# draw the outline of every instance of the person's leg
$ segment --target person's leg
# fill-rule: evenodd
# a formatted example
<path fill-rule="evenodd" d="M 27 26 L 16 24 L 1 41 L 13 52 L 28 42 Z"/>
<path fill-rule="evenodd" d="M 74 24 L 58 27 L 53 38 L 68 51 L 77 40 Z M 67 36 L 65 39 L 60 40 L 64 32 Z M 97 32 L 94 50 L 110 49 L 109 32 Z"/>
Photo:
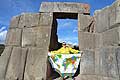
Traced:
<path fill-rule="evenodd" d="M 47 71 L 46 76 L 47 74 L 47 79 L 51 77 L 52 72 L 52 68 L 48 60 L 47 62 Z"/>
<path fill-rule="evenodd" d="M 71 77 L 73 78 L 79 75 L 80 73 L 80 61 L 76 72 L 74 75 L 74 76 Z"/>

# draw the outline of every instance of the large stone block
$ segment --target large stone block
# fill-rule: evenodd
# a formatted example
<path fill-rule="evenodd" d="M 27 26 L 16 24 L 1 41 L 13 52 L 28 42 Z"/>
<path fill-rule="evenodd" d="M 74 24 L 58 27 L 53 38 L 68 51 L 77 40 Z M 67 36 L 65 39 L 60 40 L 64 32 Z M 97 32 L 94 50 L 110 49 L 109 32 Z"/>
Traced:
<path fill-rule="evenodd" d="M 117 1 L 112 4 L 112 5 L 105 8 L 101 10 L 97 10 L 95 13 L 95 17 L 96 21 L 95 26 L 95 32 L 103 32 L 109 29 L 116 27 L 118 27 L 118 26 L 120 23 L 120 14 L 119 16 L 120 12 L 120 5 L 119 7 L 120 2 L 118 1 Z"/>
<path fill-rule="evenodd" d="M 42 48 L 47 48 L 49 45 L 51 32 L 51 28 L 47 26 L 40 26 L 40 27 L 26 28 L 23 29 L 22 43 L 22 45 L 23 47 L 28 46 L 36 46 Z"/>
<path fill-rule="evenodd" d="M 44 49 L 45 47 L 45 49 L 48 48 L 49 48 L 50 41 L 51 35 L 51 28 L 50 27 L 46 27 L 42 26 L 41 28 L 37 33 L 37 35 L 36 46 Z M 40 36 L 40 34 L 41 34 L 41 35 Z"/>
<path fill-rule="evenodd" d="M 40 17 L 39 24 L 41 26 L 52 26 L 53 18 L 53 13 L 40 13 Z"/>
<path fill-rule="evenodd" d="M 19 28 L 30 27 L 38 26 L 40 15 L 39 13 L 33 13 L 35 14 L 31 13 L 25 13 L 21 14 L 20 20 L 18 26 Z"/>
<path fill-rule="evenodd" d="M 22 36 L 21 34 L 22 30 L 20 29 L 15 28 L 17 29 L 9 29 L 9 31 L 8 31 L 5 43 L 5 45 L 11 45 L 20 46 L 21 42 L 21 36 Z"/>
<path fill-rule="evenodd" d="M 92 33 L 79 31 L 79 49 L 81 50 L 90 49 L 94 49 L 95 47 L 95 34 Z"/>
<path fill-rule="evenodd" d="M 93 21 L 93 17 L 92 17 L 88 15 L 78 14 L 78 31 L 87 31 L 87 30 L 92 22 Z"/>
<path fill-rule="evenodd" d="M 48 50 L 46 49 L 37 48 L 33 47 L 35 48 L 30 48 L 28 52 L 27 60 L 26 65 L 24 77 L 24 80 L 46 80 L 46 73 L 47 69 L 46 71 L 47 67 L 47 54 Z"/>
<path fill-rule="evenodd" d="M 96 19 L 95 26 L 95 32 L 103 32 L 107 30 L 108 28 L 109 30 L 109 9 L 107 7 L 101 10 L 96 11 L 95 14 L 95 21 Z"/>
<path fill-rule="evenodd" d="M 117 46 L 115 51 L 117 59 L 116 58 L 117 62 L 117 65 L 119 69 L 117 70 L 120 70 L 120 51 L 120 47 L 117 48 Z M 120 75 L 120 71 L 119 72 L 119 77 Z"/>
<path fill-rule="evenodd" d="M 119 7 L 120 2 L 118 1 L 114 2 L 109 8 L 109 12 L 110 18 L 109 17 L 110 21 L 110 28 L 115 27 L 119 24 L 120 24 L 120 5 Z"/>
<path fill-rule="evenodd" d="M 27 52 L 27 48 L 14 47 L 12 51 L 12 52 L 9 62 L 6 74 L 6 76 L 5 80 L 23 80 L 23 76 L 25 68 L 25 63 L 27 56 L 26 58 L 27 54 L 26 56 Z"/>
<path fill-rule="evenodd" d="M 75 79 L 76 80 L 98 80 L 98 79 L 97 75 L 80 75 L 82 74 L 78 75 Z"/>
<path fill-rule="evenodd" d="M 68 2 L 70 3 L 64 2 L 65 3 L 57 2 L 44 2 L 41 4 L 40 11 L 41 12 L 63 12 L 76 13 L 89 13 L 89 10 L 90 8 L 88 4 L 76 3 L 72 3 Z"/>
<path fill-rule="evenodd" d="M 119 76 L 115 77 L 109 77 L 99 76 L 98 80 L 119 80 Z"/>
<path fill-rule="evenodd" d="M 22 47 L 29 46 L 35 46 L 36 44 L 36 33 L 37 31 L 35 30 L 39 30 L 35 28 L 37 27 L 32 27 L 34 28 L 25 28 L 23 29 L 22 38 Z M 41 35 L 40 33 L 39 35 Z"/>
<path fill-rule="evenodd" d="M 0 57 L 0 80 L 4 80 L 6 73 L 9 61 L 11 55 L 12 49 L 13 48 L 9 46 L 5 48 L 1 56 Z"/>
<path fill-rule="evenodd" d="M 118 75 L 118 70 L 119 72 L 118 68 L 116 54 L 117 54 L 116 51 L 117 48 L 115 47 L 101 47 L 103 48 L 96 49 L 95 52 L 95 73 L 98 75 L 106 77 L 117 77 Z"/>
<path fill-rule="evenodd" d="M 91 75 L 95 74 L 95 52 L 93 51 L 88 50 L 84 50 L 83 53 L 82 58 L 81 56 L 80 69 L 80 74 L 85 75 L 83 74 L 87 75 L 85 74 L 90 75 Z"/>
<path fill-rule="evenodd" d="M 21 16 L 20 15 L 18 16 L 14 16 L 11 20 L 10 24 L 10 28 L 14 28 L 18 27 L 18 26 L 20 19 Z"/>
<path fill-rule="evenodd" d="M 113 28 L 102 33 L 100 34 L 102 34 L 102 38 L 101 43 L 103 46 L 116 46 L 120 44 L 120 27 L 115 27 L 117 28 Z"/>

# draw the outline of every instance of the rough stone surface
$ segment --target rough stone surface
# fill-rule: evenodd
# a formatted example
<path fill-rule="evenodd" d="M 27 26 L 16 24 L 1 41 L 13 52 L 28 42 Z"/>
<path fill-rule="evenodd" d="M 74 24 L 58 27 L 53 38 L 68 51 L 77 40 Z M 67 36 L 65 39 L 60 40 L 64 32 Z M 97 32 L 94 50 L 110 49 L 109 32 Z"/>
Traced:
<path fill-rule="evenodd" d="M 40 48 L 46 49 L 47 48 L 48 50 L 49 47 L 51 34 L 51 27 L 47 26 L 49 27 L 41 26 L 41 30 L 40 28 L 37 32 L 37 35 L 36 46 Z"/>
<path fill-rule="evenodd" d="M 12 45 L 19 46 L 20 46 L 22 36 L 21 38 L 21 34 L 22 30 L 20 29 L 16 29 L 18 28 L 14 29 L 9 29 L 8 33 L 7 34 L 5 45 L 9 45 L 14 46 Z"/>
<path fill-rule="evenodd" d="M 95 34 L 92 33 L 79 31 L 79 35 L 78 33 L 79 37 L 78 40 L 79 38 L 79 48 L 80 50 L 89 49 L 94 49 L 95 47 Z"/>
<path fill-rule="evenodd" d="M 120 10 L 119 1 L 116 1 L 116 2 L 112 4 L 112 5 L 105 8 L 101 10 L 97 10 L 95 13 L 95 17 L 96 21 L 95 26 L 95 32 L 103 32 L 109 29 L 116 27 L 118 27 L 118 26 L 120 23 L 120 18 L 119 13 L 120 15 Z"/>
<path fill-rule="evenodd" d="M 102 36 L 102 45 L 105 46 L 118 46 L 120 43 L 120 27 L 115 27 L 117 28 L 113 28 L 102 33 L 101 32 Z"/>
<path fill-rule="evenodd" d="M 95 19 L 87 14 L 89 14 L 89 4 L 73 3 L 64 2 L 66 3 L 56 2 L 44 2 L 41 4 L 41 8 L 40 13 L 25 13 L 15 17 L 11 19 L 10 29 L 8 32 L 6 40 L 6 47 L 3 53 L 1 54 L 0 59 L 0 80 L 4 80 L 4 78 L 6 78 L 5 80 L 46 80 L 47 64 L 47 53 L 49 49 L 56 49 L 58 44 L 57 31 L 57 24 L 56 19 L 61 19 L 65 18 L 76 19 L 78 18 L 79 43 L 79 47 L 82 52 L 83 50 L 83 54 L 81 60 L 80 68 L 80 72 L 81 74 L 76 77 L 76 80 L 119 80 L 120 76 L 120 48 L 118 47 L 120 44 L 120 12 L 120 1 L 118 0 L 110 6 L 107 7 L 101 10 L 96 11 L 95 14 Z"/>
<path fill-rule="evenodd" d="M 6 74 L 6 80 L 22 80 L 23 78 L 24 71 L 25 67 L 25 63 L 26 57 L 27 48 L 14 47 L 12 51 L 8 66 Z"/>
<path fill-rule="evenodd" d="M 95 32 L 103 32 L 108 29 L 109 29 L 109 15 L 108 17 L 109 11 L 108 13 L 109 9 L 107 8 L 104 9 L 99 11 L 96 11 L 95 16 L 96 21 L 95 24 Z"/>
<path fill-rule="evenodd" d="M 75 80 L 98 80 L 98 79 L 97 75 L 80 75 L 76 77 Z"/>
<path fill-rule="evenodd" d="M 25 71 L 24 80 L 45 80 L 46 76 L 47 62 L 46 64 L 47 60 L 47 49 L 36 48 L 34 47 L 29 49 L 27 59 Z"/>
<path fill-rule="evenodd" d="M 78 31 L 88 31 L 91 23 L 92 23 L 93 19 L 92 17 L 88 15 L 78 14 Z"/>
<path fill-rule="evenodd" d="M 83 74 L 81 75 L 86 74 L 90 75 L 95 74 L 95 52 L 93 51 L 88 50 L 84 50 L 83 53 L 84 53 L 81 58 L 80 67 L 80 74 Z"/>
<path fill-rule="evenodd" d="M 112 4 L 109 8 L 110 10 L 109 9 L 110 13 L 110 27 L 114 27 L 118 24 L 120 23 L 120 14 L 119 16 L 120 12 L 120 5 L 119 7 L 120 2 L 118 1 L 116 1 L 116 2 Z"/>
<path fill-rule="evenodd" d="M 119 79 L 118 75 L 117 77 L 107 77 L 99 76 L 98 80 L 119 80 Z"/>
<path fill-rule="evenodd" d="M 22 43 L 22 45 L 23 47 L 28 46 L 36 46 L 42 48 L 46 48 L 49 44 L 50 41 L 51 27 L 47 26 L 40 26 L 40 27 L 26 28 L 23 29 Z"/>
<path fill-rule="evenodd" d="M 37 13 L 32 14 L 34 13 L 24 13 L 22 14 L 21 15 L 20 20 L 18 26 L 20 28 L 29 27 L 33 27 L 38 25 L 40 16 L 39 15 L 41 14 Z"/>
<path fill-rule="evenodd" d="M 116 58 L 117 62 L 117 63 L 119 75 L 120 77 L 120 47 L 118 47 L 118 49 L 117 47 L 115 51 L 116 55 L 117 59 Z"/>
<path fill-rule="evenodd" d="M 117 63 L 116 54 L 119 54 L 117 53 L 116 53 L 116 49 L 118 48 L 114 47 L 104 47 L 102 48 L 96 49 L 95 54 L 95 61 L 96 59 L 95 64 L 95 70 L 96 74 L 101 76 L 108 77 L 117 77 L 118 75 L 118 67 Z"/>
<path fill-rule="evenodd" d="M 36 27 L 32 28 L 25 28 L 23 29 L 22 38 L 22 47 L 29 46 L 35 46 L 36 45 L 35 41 L 36 43 L 36 29 L 37 31 Z"/>
<path fill-rule="evenodd" d="M 20 17 L 22 16 L 14 16 L 11 20 L 10 24 L 10 28 L 17 28 L 19 23 Z"/>
<path fill-rule="evenodd" d="M 40 13 L 40 17 L 39 24 L 41 26 L 52 26 L 53 14 L 54 13 Z"/>
<path fill-rule="evenodd" d="M 0 80 L 4 80 L 6 73 L 7 68 L 9 61 L 11 55 L 12 47 L 8 46 L 10 47 L 6 47 L 4 51 L 0 57 Z"/>
<path fill-rule="evenodd" d="M 44 2 L 41 4 L 40 11 L 41 12 L 63 12 L 76 13 L 89 13 L 89 10 L 90 8 L 88 4 L 74 3 L 72 3 L 68 2 L 70 3 L 64 2 L 65 3 L 57 2 Z"/>

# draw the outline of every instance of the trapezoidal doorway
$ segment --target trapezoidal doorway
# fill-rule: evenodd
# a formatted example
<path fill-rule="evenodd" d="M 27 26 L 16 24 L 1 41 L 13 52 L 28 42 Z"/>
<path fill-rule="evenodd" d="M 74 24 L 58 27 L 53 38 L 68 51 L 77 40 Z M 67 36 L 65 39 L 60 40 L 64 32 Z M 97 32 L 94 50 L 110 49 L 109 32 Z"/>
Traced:
<path fill-rule="evenodd" d="M 62 46 L 62 42 L 66 42 L 66 44 L 70 46 L 70 47 L 74 49 L 79 50 L 78 43 L 78 14 L 76 13 L 54 13 L 53 16 L 53 22 L 51 32 L 50 42 L 49 47 L 49 51 L 52 51 L 60 49 Z M 60 76 L 61 75 L 57 73 L 52 67 L 52 66 L 48 60 L 47 73 L 47 77 L 48 79 L 52 77 L 52 79 L 54 79 Z M 80 70 L 79 71 L 79 67 L 75 75 L 76 76 L 78 75 Z"/>

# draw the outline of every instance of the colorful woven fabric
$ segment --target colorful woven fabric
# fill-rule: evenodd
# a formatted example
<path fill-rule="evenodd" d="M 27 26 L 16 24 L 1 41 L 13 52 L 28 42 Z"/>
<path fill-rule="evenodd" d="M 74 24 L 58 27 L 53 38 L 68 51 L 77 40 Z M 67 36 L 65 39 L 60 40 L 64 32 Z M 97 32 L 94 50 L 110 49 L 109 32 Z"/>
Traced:
<path fill-rule="evenodd" d="M 78 67 L 80 60 L 81 54 L 80 53 L 76 54 L 59 54 L 51 55 L 49 52 L 48 56 L 49 54 L 49 60 L 52 65 L 52 66 L 60 75 L 64 77 L 64 76 L 69 75 L 73 76 L 75 73 Z"/>

